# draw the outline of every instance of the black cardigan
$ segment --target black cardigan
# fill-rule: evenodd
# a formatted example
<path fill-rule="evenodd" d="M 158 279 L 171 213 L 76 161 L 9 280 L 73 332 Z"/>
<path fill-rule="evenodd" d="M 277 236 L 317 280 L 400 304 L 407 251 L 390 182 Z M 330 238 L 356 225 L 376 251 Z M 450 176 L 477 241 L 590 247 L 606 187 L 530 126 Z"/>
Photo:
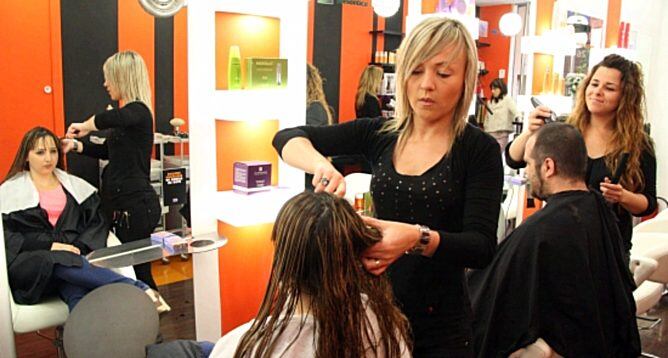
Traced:
<path fill-rule="evenodd" d="M 384 119 L 360 119 L 329 127 L 300 127 L 279 131 L 272 143 L 280 155 L 285 144 L 294 137 L 307 137 L 320 153 L 326 156 L 358 154 L 364 155 L 371 164 L 373 173 L 371 188 L 377 218 L 426 225 L 440 233 L 440 243 L 432 258 L 410 255 L 401 257 L 389 269 L 395 294 L 412 325 L 416 351 L 430 347 L 442 352 L 469 346 L 471 323 L 471 309 L 464 276 L 465 267 L 482 268 L 492 260 L 496 246 L 496 235 L 502 188 L 502 164 L 498 152 L 498 145 L 492 137 L 473 126 L 467 125 L 462 135 L 457 138 L 450 151 L 436 165 L 419 176 L 401 175 L 394 170 L 392 160 L 397 140 L 396 133 L 378 132 Z"/>
<path fill-rule="evenodd" d="M 381 105 L 378 98 L 367 93 L 365 95 L 363 104 L 361 108 L 355 108 L 356 116 L 358 118 L 373 118 L 380 117 L 382 113 L 381 112 Z"/>
<path fill-rule="evenodd" d="M 110 133 L 104 144 L 95 144 L 85 138 L 82 154 L 101 159 L 108 159 L 109 163 L 103 173 L 100 193 L 104 201 L 123 195 L 139 191 L 153 190 L 150 185 L 150 162 L 153 143 L 153 117 L 147 106 L 139 101 L 130 103 L 119 109 L 113 109 L 95 115 L 95 125 L 99 130 L 110 129 Z"/>

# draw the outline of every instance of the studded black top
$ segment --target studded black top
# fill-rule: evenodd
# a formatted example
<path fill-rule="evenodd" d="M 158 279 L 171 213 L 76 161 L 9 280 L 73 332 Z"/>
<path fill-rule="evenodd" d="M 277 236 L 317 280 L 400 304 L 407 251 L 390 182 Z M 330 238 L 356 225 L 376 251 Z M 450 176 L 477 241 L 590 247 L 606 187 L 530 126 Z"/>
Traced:
<path fill-rule="evenodd" d="M 377 218 L 426 225 L 440 233 L 440 244 L 432 258 L 409 255 L 403 256 L 391 266 L 389 272 L 395 295 L 411 323 L 415 340 L 415 353 L 423 349 L 444 354 L 466 348 L 469 344 L 471 328 L 471 311 L 464 273 L 465 267 L 482 268 L 491 261 L 496 247 L 496 234 L 501 198 L 503 176 L 501 159 L 498 153 L 498 145 L 494 139 L 474 126 L 467 125 L 462 135 L 457 138 L 450 151 L 436 164 L 419 176 L 401 175 L 394 169 L 393 156 L 397 141 L 397 133 L 379 132 L 383 119 L 359 119 L 338 125 L 323 127 L 297 127 L 280 131 L 272 141 L 279 154 L 286 142 L 295 137 L 307 137 L 320 153 L 326 156 L 350 154 L 363 154 L 372 166 L 371 191 Z"/>

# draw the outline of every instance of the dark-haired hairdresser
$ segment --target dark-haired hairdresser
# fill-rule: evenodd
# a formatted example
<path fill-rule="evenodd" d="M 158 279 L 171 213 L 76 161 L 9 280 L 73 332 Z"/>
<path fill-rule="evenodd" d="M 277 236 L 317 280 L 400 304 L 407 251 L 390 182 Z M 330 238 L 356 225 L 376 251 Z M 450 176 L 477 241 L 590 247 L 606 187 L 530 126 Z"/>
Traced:
<path fill-rule="evenodd" d="M 508 95 L 507 86 L 501 78 L 496 78 L 490 83 L 491 97 L 489 104 L 492 114 L 488 113 L 484 123 L 484 127 L 485 131 L 494 137 L 500 145 L 500 149 L 502 152 L 508 143 L 508 137 L 513 131 L 513 121 L 519 115 L 514 100 Z"/>
<path fill-rule="evenodd" d="M 115 234 L 123 243 L 148 238 L 157 225 L 161 214 L 161 207 L 158 196 L 150 183 L 150 162 L 153 145 L 153 119 L 149 78 L 145 63 L 141 56 L 133 51 L 123 51 L 113 55 L 106 60 L 103 67 L 105 81 L 104 85 L 112 101 L 120 101 L 120 107 L 96 114 L 84 122 L 71 124 L 67 132 L 67 139 L 63 140 L 65 153 L 71 150 L 91 157 L 110 161 L 103 171 L 100 194 L 102 198 L 102 209 L 108 221 L 112 223 Z M 151 272 L 151 262 L 134 266 L 137 277 L 153 288 L 158 289 Z M 109 129 L 110 133 L 103 144 L 96 144 L 85 138 L 91 131 Z M 80 142 L 72 138 L 84 138 Z"/>
<path fill-rule="evenodd" d="M 656 190 L 656 156 L 649 136 L 644 132 L 645 94 L 641 70 L 638 65 L 618 55 L 607 55 L 600 63 L 593 67 L 590 73 L 582 82 L 578 90 L 575 101 L 575 107 L 567 122 L 577 128 L 583 135 L 587 150 L 588 159 L 586 182 L 589 187 L 602 193 L 605 199 L 613 205 L 613 210 L 617 216 L 619 228 L 623 239 L 627 262 L 631 248 L 632 228 L 632 216 L 644 216 L 653 213 L 657 207 Z M 506 149 L 506 161 L 512 168 L 519 168 L 527 165 L 522 160 L 525 144 L 530 135 L 543 125 L 542 116 L 549 116 L 549 108 L 542 106 L 530 113 L 528 129 L 510 144 Z M 628 153 L 628 160 L 620 178 L 612 178 L 618 169 L 623 153 Z"/>
<path fill-rule="evenodd" d="M 465 268 L 482 268 L 490 262 L 496 248 L 496 235 L 502 188 L 502 165 L 497 143 L 491 136 L 466 123 L 467 112 L 473 96 L 477 74 L 477 49 L 471 36 L 460 22 L 445 18 L 431 18 L 423 21 L 403 40 L 397 55 L 397 105 L 395 118 L 390 120 L 363 118 L 337 125 L 324 127 L 302 127 L 286 129 L 275 135 L 274 145 L 286 163 L 314 174 L 314 189 L 344 195 L 346 182 L 325 156 L 351 154 L 363 155 L 372 165 L 371 191 L 377 218 L 365 218 L 366 223 L 382 231 L 382 242 L 367 250 L 363 261 L 368 271 L 379 274 L 388 269 L 394 293 L 401 308 L 410 321 L 415 344 L 413 354 L 417 357 L 471 356 L 471 308 L 464 275 Z"/>
<path fill-rule="evenodd" d="M 9 172 L 0 186 L 0 207 L 2 215 L 9 281 L 13 299 L 20 304 L 35 304 L 50 296 L 58 294 L 66 303 L 70 310 L 90 291 L 98 287 L 113 283 L 124 283 L 133 285 L 145 291 L 155 303 L 159 312 L 170 310 L 169 306 L 145 283 L 131 279 L 105 268 L 94 267 L 82 256 L 105 246 L 109 232 L 108 227 L 99 209 L 100 201 L 95 188 L 80 178 L 70 175 L 63 170 L 63 158 L 59 139 L 46 128 L 36 127 L 26 133 L 21 143 Z"/>
<path fill-rule="evenodd" d="M 616 219 L 599 192 L 588 190 L 585 181 L 587 151 L 581 135 L 577 129 L 562 123 L 552 123 L 545 126 L 528 139 L 524 156 L 527 163 L 526 171 L 533 195 L 547 202 L 546 207 L 531 216 L 501 243 L 492 263 L 485 270 L 473 271 L 468 277 L 475 319 L 475 348 L 478 357 L 637 357 L 640 353 L 640 342 L 635 315 L 636 310 L 633 295 L 634 283 L 623 255 L 622 239 L 616 224 Z"/>
<path fill-rule="evenodd" d="M 206 356 L 218 358 L 245 357 L 410 357 L 408 325 L 407 319 L 394 304 L 390 286 L 387 277 L 373 275 L 365 270 L 361 263 L 362 253 L 381 239 L 378 232 L 368 228 L 345 200 L 326 193 L 303 192 L 286 202 L 279 212 L 272 233 L 272 239 L 275 249 L 269 283 L 257 316 L 251 321 L 234 329 L 218 340 L 210 354 L 207 349 L 208 344 L 189 341 L 177 341 L 148 347 L 148 358 Z"/>

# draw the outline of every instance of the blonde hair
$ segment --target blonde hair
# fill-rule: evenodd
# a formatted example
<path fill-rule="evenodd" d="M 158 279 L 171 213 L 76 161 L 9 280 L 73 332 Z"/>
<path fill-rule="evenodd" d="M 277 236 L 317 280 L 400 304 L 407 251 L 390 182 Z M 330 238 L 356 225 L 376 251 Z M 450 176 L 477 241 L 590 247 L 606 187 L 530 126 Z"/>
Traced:
<path fill-rule="evenodd" d="M 369 65 L 364 70 L 360 76 L 356 96 L 355 108 L 359 110 L 363 107 L 366 94 L 370 95 L 377 99 L 377 93 L 379 92 L 383 75 L 383 69 L 374 65 Z"/>
<path fill-rule="evenodd" d="M 611 141 L 612 150 L 605 155 L 605 165 L 612 173 L 616 172 L 622 153 L 630 153 L 625 170 L 620 179 L 620 185 L 632 191 L 643 190 L 645 181 L 640 164 L 642 151 L 645 150 L 654 155 L 654 150 L 650 138 L 644 133 L 645 96 L 642 71 L 638 65 L 616 54 L 612 54 L 605 57 L 601 62 L 594 66 L 586 78 L 581 82 L 576 95 L 576 106 L 566 122 L 577 128 L 580 132 L 585 133 L 591 122 L 591 114 L 586 104 L 586 90 L 596 72 L 600 67 L 604 67 L 617 70 L 621 73 L 620 100 L 613 119 L 613 135 Z"/>
<path fill-rule="evenodd" d="M 134 51 L 129 50 L 116 53 L 108 58 L 103 65 L 103 70 L 106 80 L 119 92 L 120 98 L 125 104 L 136 101 L 143 102 L 152 112 L 151 90 L 147 67 L 142 57 Z"/>
<path fill-rule="evenodd" d="M 307 64 L 307 106 L 315 102 L 320 103 L 325 111 L 327 116 L 327 121 L 329 125 L 333 124 L 332 112 L 326 100 L 326 97 L 323 88 L 323 81 L 321 75 L 319 71 L 316 67 L 311 64 Z"/>
<path fill-rule="evenodd" d="M 448 18 L 430 17 L 418 24 L 402 42 L 397 52 L 396 74 L 397 78 L 395 117 L 385 123 L 383 131 L 399 133 L 398 143 L 401 148 L 413 130 L 414 110 L 411 108 L 407 94 L 407 82 L 413 72 L 418 66 L 434 56 L 444 48 L 452 45 L 452 50 L 449 61 L 453 59 L 462 52 L 466 57 L 466 64 L 464 80 L 464 92 L 455 108 L 454 117 L 452 122 L 454 138 L 460 136 L 463 132 L 467 122 L 468 107 L 473 97 L 477 78 L 478 59 L 476 46 L 474 40 L 461 22 Z"/>

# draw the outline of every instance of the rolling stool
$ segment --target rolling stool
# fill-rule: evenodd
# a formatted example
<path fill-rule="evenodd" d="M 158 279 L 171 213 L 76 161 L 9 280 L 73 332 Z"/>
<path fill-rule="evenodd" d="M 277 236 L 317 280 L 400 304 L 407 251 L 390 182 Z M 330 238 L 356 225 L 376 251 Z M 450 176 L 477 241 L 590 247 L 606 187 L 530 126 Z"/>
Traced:
<path fill-rule="evenodd" d="M 65 324 L 63 340 L 65 352 L 68 358 L 91 358 L 122 357 L 126 358 L 145 357 L 145 346 L 155 343 L 159 332 L 159 322 L 158 313 L 154 304 L 145 292 L 138 288 L 129 284 L 117 283 L 103 286 L 87 294 L 75 307 L 70 314 Z"/>

